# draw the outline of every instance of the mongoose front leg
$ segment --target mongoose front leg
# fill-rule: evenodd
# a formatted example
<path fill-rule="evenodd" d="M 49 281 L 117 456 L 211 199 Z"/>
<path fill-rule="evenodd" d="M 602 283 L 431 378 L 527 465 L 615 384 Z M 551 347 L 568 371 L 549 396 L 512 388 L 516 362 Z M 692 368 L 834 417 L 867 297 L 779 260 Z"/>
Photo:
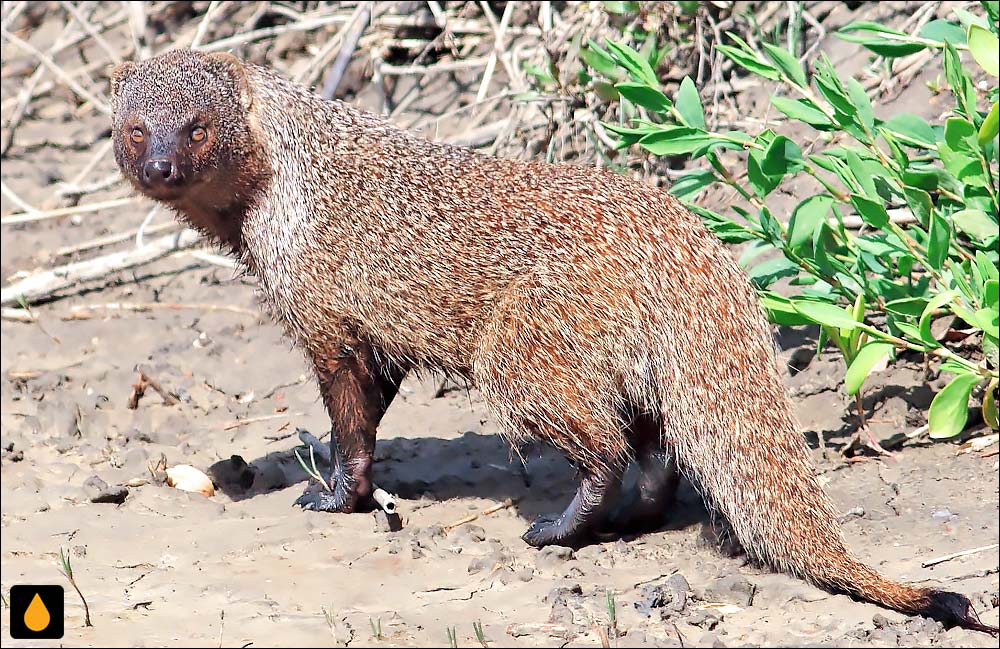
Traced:
<path fill-rule="evenodd" d="M 579 547 L 590 543 L 604 522 L 609 504 L 616 498 L 621 482 L 621 472 L 613 467 L 592 471 L 582 471 L 579 487 L 572 501 L 565 511 L 558 515 L 539 515 L 522 537 L 529 544 L 536 547 L 551 545 L 558 545 L 570 547 Z"/>
<path fill-rule="evenodd" d="M 324 404 L 331 420 L 331 436 L 330 445 L 331 465 L 330 474 L 325 478 L 328 485 L 311 485 L 294 503 L 306 509 L 329 512 L 351 512 L 370 498 L 372 490 L 372 461 L 375 445 L 377 426 L 396 393 L 406 372 L 405 368 L 390 364 L 379 364 L 371 347 L 361 342 L 328 354 L 314 354 L 313 359 Z"/>

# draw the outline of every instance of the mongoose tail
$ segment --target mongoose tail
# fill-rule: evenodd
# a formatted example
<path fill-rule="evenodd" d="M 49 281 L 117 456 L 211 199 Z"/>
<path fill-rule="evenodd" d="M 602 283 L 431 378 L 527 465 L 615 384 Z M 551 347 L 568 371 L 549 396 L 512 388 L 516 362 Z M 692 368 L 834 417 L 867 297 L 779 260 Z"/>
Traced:
<path fill-rule="evenodd" d="M 735 534 L 747 552 L 772 566 L 799 576 L 827 590 L 846 594 L 906 613 L 930 617 L 945 624 L 995 634 L 999 629 L 982 623 L 968 598 L 959 593 L 892 582 L 856 558 L 849 550 L 842 536 L 833 506 L 818 482 L 809 463 L 804 440 L 789 420 L 782 429 L 785 434 L 776 435 L 766 444 L 740 443 L 748 438 L 746 423 L 715 434 L 712 448 L 697 444 L 709 436 L 702 434 L 689 437 L 694 443 L 676 444 L 680 462 L 703 488 L 711 502 L 727 517 Z M 729 466 L 731 470 L 699 470 L 699 458 L 703 461 L 709 453 L 714 467 Z"/>

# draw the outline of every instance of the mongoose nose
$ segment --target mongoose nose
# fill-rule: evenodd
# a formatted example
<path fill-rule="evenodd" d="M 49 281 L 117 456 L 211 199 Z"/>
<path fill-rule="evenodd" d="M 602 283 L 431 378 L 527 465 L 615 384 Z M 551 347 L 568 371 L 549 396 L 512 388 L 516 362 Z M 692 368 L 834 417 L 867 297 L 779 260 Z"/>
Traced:
<path fill-rule="evenodd" d="M 145 162 L 143 169 L 143 173 L 147 182 L 151 184 L 163 184 L 176 180 L 176 174 L 172 162 L 167 159 L 152 159 Z"/>

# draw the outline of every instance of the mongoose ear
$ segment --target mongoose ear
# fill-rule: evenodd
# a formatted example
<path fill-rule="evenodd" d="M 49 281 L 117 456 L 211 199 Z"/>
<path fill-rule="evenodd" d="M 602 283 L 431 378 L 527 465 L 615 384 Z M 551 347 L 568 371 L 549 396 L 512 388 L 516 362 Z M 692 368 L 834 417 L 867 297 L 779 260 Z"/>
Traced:
<path fill-rule="evenodd" d="M 245 109 L 248 110 L 252 104 L 252 96 L 249 82 L 243 62 L 234 55 L 224 52 L 219 52 L 206 55 L 206 59 L 222 65 L 229 71 L 240 93 L 240 99 Z"/>
<path fill-rule="evenodd" d="M 112 98 L 118 95 L 121 87 L 124 82 L 135 70 L 137 66 L 133 61 L 125 61 L 113 67 L 110 73 L 110 86 Z"/>

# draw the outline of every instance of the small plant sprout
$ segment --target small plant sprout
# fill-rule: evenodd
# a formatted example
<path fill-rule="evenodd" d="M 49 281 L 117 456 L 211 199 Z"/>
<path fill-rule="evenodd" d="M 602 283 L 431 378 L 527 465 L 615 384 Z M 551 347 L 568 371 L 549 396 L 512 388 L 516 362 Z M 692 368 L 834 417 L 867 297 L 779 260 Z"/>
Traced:
<path fill-rule="evenodd" d="M 326 607 L 321 607 L 325 620 L 331 631 L 331 634 L 335 635 L 336 631 L 336 624 L 332 614 Z"/>
<path fill-rule="evenodd" d="M 69 554 L 60 546 L 60 571 L 73 587 L 80 598 L 84 608 L 85 618 L 85 627 L 92 627 L 88 605 L 75 579 Z"/>
<path fill-rule="evenodd" d="M 383 640 L 381 620 L 380 616 L 374 619 L 370 617 L 369 620 L 372 632 L 372 636 L 374 640 L 379 641 Z"/>
<path fill-rule="evenodd" d="M 473 622 L 473 626 L 475 635 L 477 640 L 484 648 L 489 646 L 484 634 L 482 622 L 478 620 Z"/>
<path fill-rule="evenodd" d="M 322 476 L 317 466 L 316 462 L 315 453 L 313 448 L 310 444 L 309 449 L 310 462 L 308 466 L 300 455 L 298 449 L 293 450 L 295 457 L 303 471 L 320 484 L 325 490 L 331 491 L 330 487 L 326 481 Z"/>
<path fill-rule="evenodd" d="M 617 616 L 615 596 L 612 590 L 606 590 L 606 604 L 608 615 L 608 623 L 609 635 L 616 638 L 619 636 Z"/>
<path fill-rule="evenodd" d="M 448 642 L 448 646 L 453 649 L 457 649 L 458 645 L 457 640 L 456 628 L 454 626 L 446 627 Z"/>

